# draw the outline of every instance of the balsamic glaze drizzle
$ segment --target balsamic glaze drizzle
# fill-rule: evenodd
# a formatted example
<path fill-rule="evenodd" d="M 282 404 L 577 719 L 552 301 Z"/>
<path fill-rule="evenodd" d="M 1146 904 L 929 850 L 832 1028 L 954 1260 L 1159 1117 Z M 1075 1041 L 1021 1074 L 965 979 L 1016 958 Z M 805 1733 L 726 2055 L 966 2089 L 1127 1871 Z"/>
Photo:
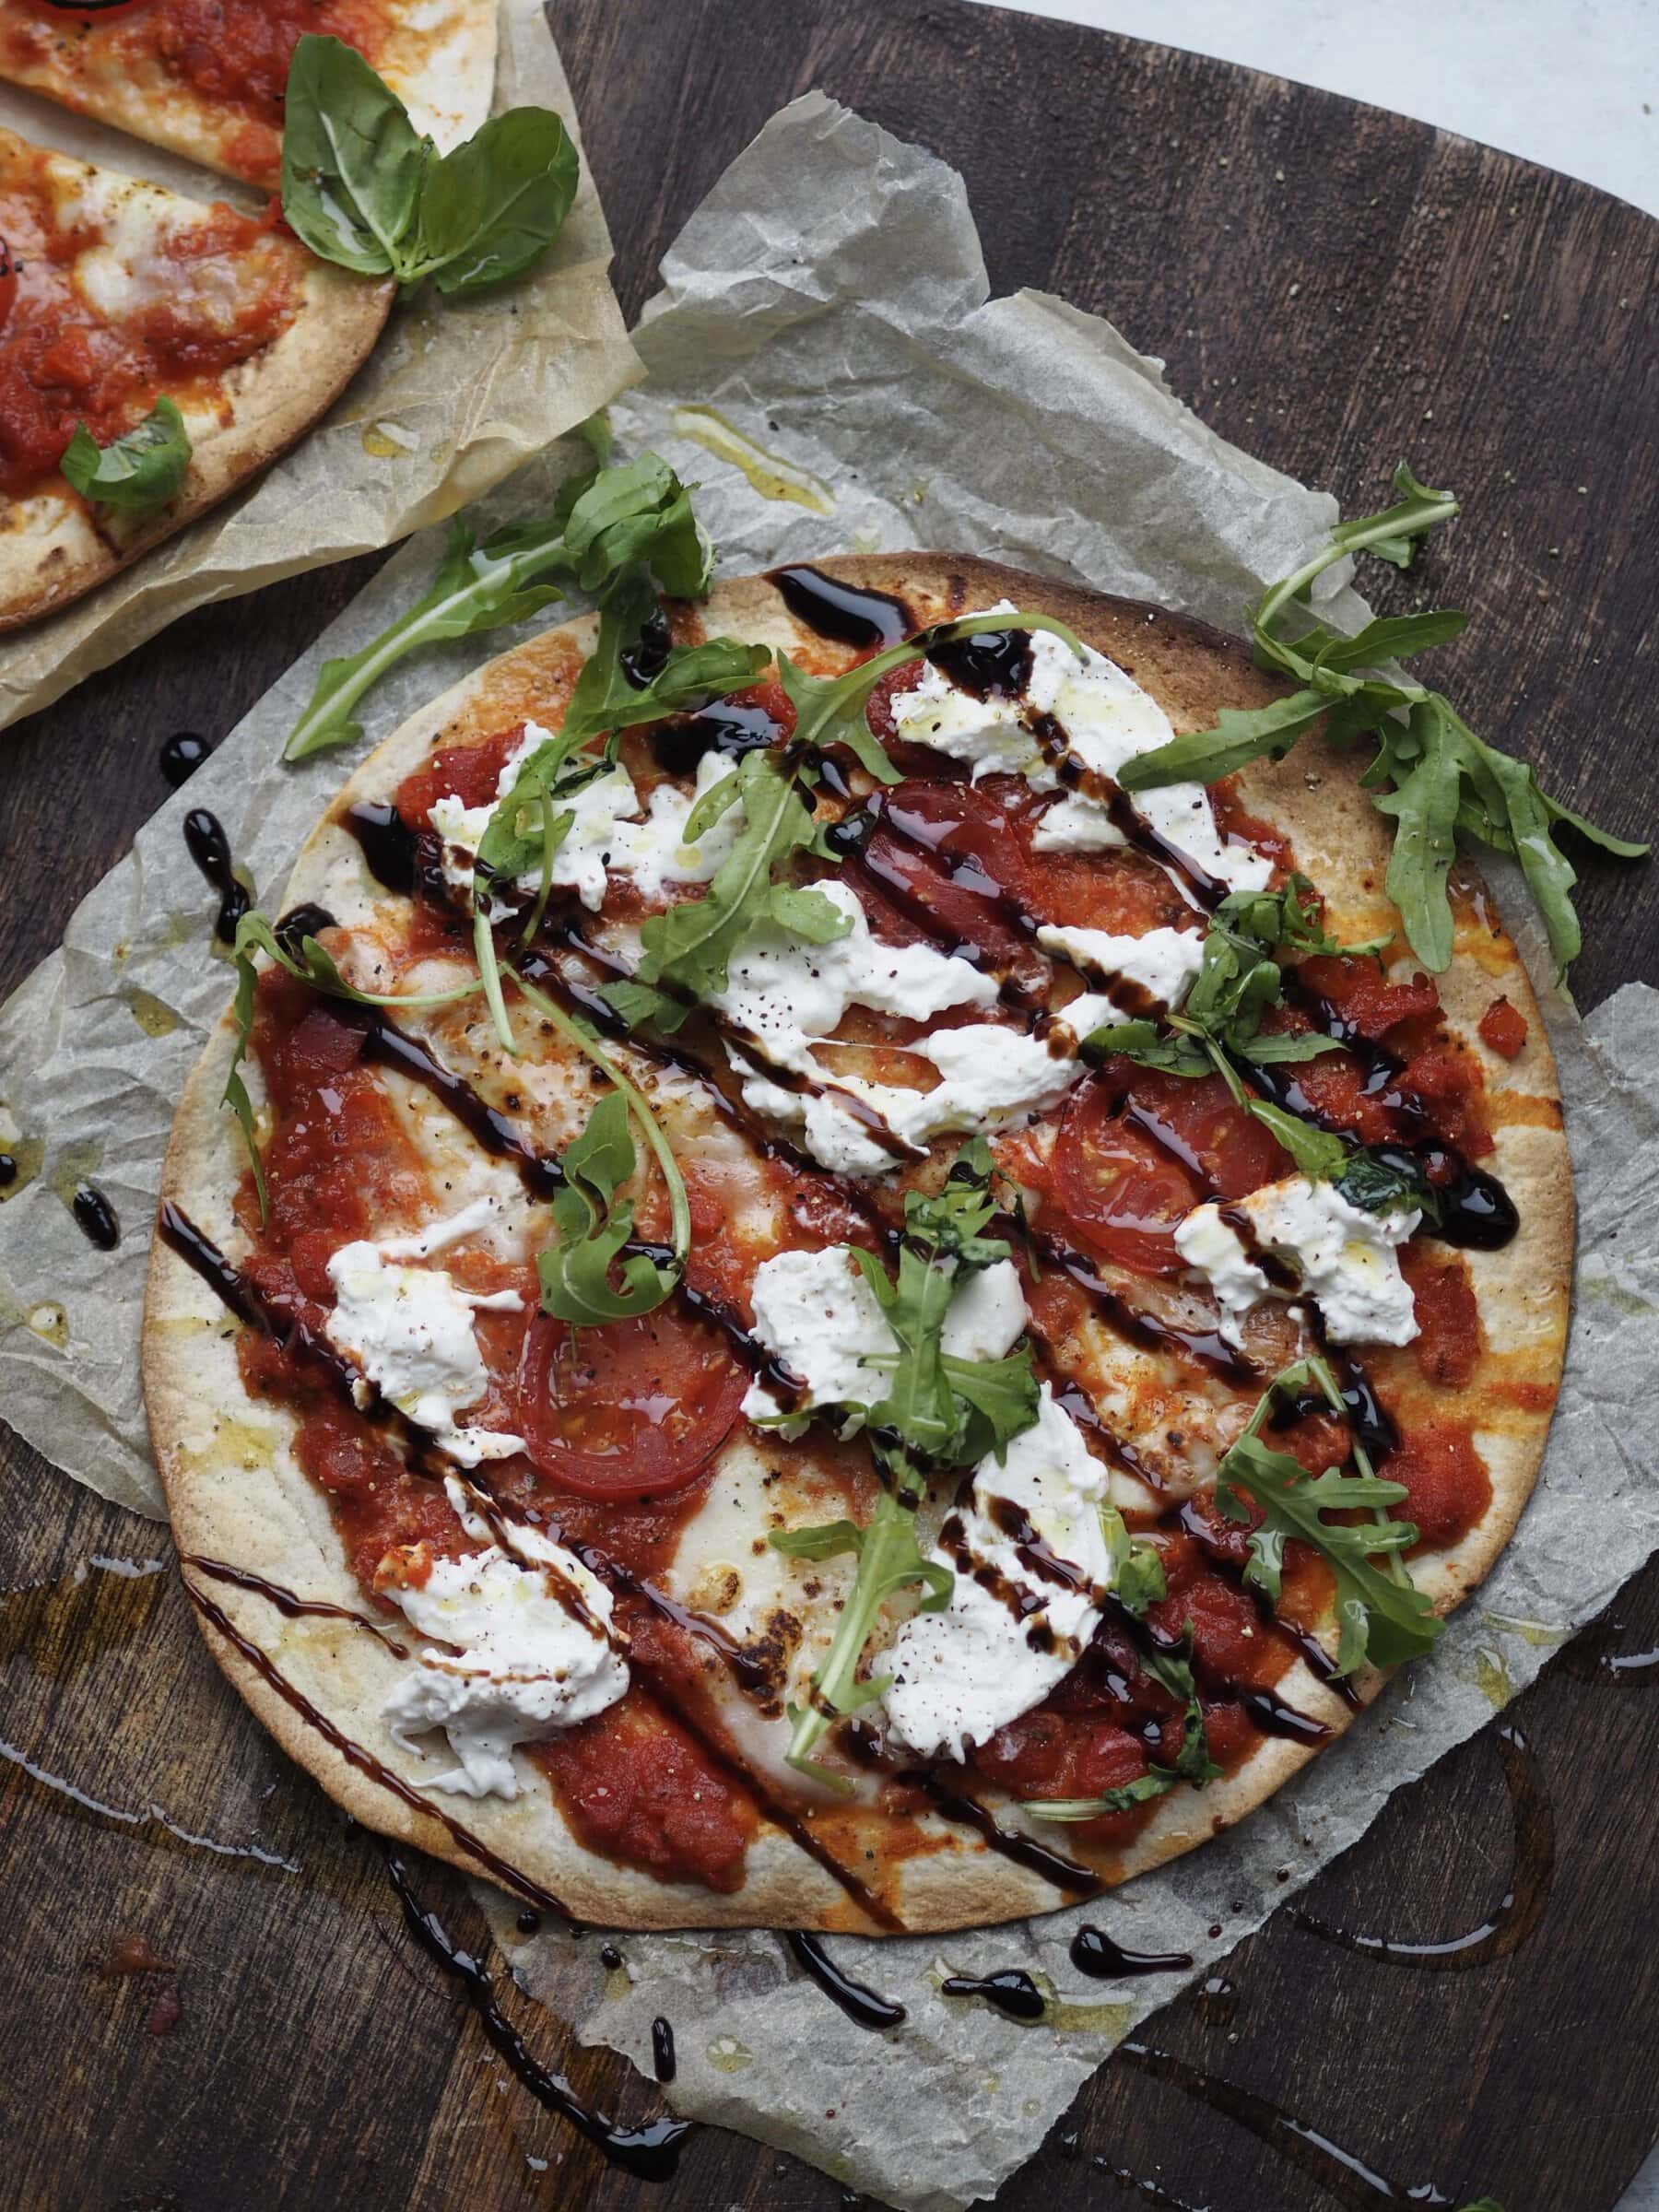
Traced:
<path fill-rule="evenodd" d="M 97 1249 L 106 1252 L 116 1250 L 121 1241 L 120 1222 L 114 1208 L 105 1194 L 89 1182 L 83 1181 L 76 1184 L 70 1202 L 70 1213 L 82 1232 Z"/>
<path fill-rule="evenodd" d="M 846 1972 L 830 1959 L 820 1936 L 795 1931 L 787 1936 L 788 1946 L 795 1960 L 848 2018 L 867 2030 L 883 2030 L 901 2025 L 908 2017 L 905 2006 L 884 1997 Z"/>
<path fill-rule="evenodd" d="M 1071 1962 L 1076 1971 L 1096 1980 L 1116 1980 L 1189 1969 L 1194 1964 L 1192 1956 L 1184 1953 L 1145 1953 L 1125 1948 L 1095 1925 L 1086 1924 L 1078 1929 L 1068 1950 Z"/>
<path fill-rule="evenodd" d="M 982 1803 L 948 1784 L 933 1770 L 911 1770 L 899 1774 L 899 1782 L 921 1789 L 943 1818 L 972 1829 L 991 1850 L 1032 1872 L 1065 1894 L 1079 1897 L 1095 1894 L 1103 1886 L 1100 1876 L 1028 1836 L 1001 1829 Z"/>
<path fill-rule="evenodd" d="M 219 818 L 206 808 L 192 809 L 184 818 L 183 835 L 189 854 L 211 888 L 218 894 L 220 902 L 215 924 L 215 936 L 229 945 L 234 938 L 239 922 L 251 905 L 250 893 L 234 873 L 228 838 Z"/>
<path fill-rule="evenodd" d="M 621 2126 L 581 2100 L 566 2077 L 536 2060 L 499 2004 L 491 1977 L 476 1958 L 453 1944 L 437 1915 L 420 1904 L 402 1860 L 389 1848 L 385 1853 L 387 1870 L 412 1935 L 438 1965 L 462 1985 L 488 2041 L 524 2088 L 547 2109 L 559 2114 L 604 2154 L 607 2160 L 643 2180 L 666 2181 L 676 2171 L 679 2147 L 693 2127 L 690 2122 L 665 2117 L 633 2127 Z M 672 2078 L 672 2063 L 668 2072 L 658 2079 Z"/>
<path fill-rule="evenodd" d="M 1005 1969 L 982 1977 L 950 1975 L 939 1983 L 942 1994 L 973 1997 L 983 2001 L 1015 2020 L 1029 2023 L 1042 2019 L 1047 2002 L 1029 1973 L 1020 1969 Z"/>
<path fill-rule="evenodd" d="M 747 752 L 776 744 L 782 735 L 782 727 L 762 705 L 715 700 L 698 712 L 669 718 L 657 726 L 652 739 L 653 755 L 665 773 L 678 777 L 693 776 L 701 759 L 711 751 L 734 761 Z"/>
<path fill-rule="evenodd" d="M 822 636 L 861 650 L 891 648 L 910 637 L 916 628 L 911 613 L 901 599 L 877 591 L 861 589 L 831 578 L 809 565 L 791 565 L 767 571 L 792 615 Z"/>
<path fill-rule="evenodd" d="M 676 2078 L 677 2064 L 673 2027 L 665 2017 L 656 2016 L 652 2022 L 652 2041 L 654 2079 L 660 2084 L 670 2084 Z"/>
<path fill-rule="evenodd" d="M 404 818 L 393 801 L 364 801 L 350 806 L 343 819 L 343 826 L 358 840 L 371 872 L 388 890 L 412 896 L 419 880 L 419 832 Z"/>
<path fill-rule="evenodd" d="M 159 772 L 171 789 L 178 790 L 206 761 L 214 748 L 208 740 L 192 732 L 179 732 L 169 737 L 161 747 L 159 760 Z"/>
<path fill-rule="evenodd" d="M 321 1598 L 304 1598 L 250 1570 L 201 1555 L 181 1555 L 180 1567 L 210 1580 L 224 1583 L 262 1597 L 287 1618 L 324 1618 L 342 1619 L 379 1639 L 399 1658 L 406 1656 L 406 1651 L 383 1624 L 352 1608 Z"/>
<path fill-rule="evenodd" d="M 314 903 L 307 902 L 288 911 L 274 924 L 274 934 L 278 943 L 293 960 L 300 962 L 302 958 L 302 942 L 307 936 L 317 938 L 325 930 L 335 925 L 335 918 L 325 909 Z"/>

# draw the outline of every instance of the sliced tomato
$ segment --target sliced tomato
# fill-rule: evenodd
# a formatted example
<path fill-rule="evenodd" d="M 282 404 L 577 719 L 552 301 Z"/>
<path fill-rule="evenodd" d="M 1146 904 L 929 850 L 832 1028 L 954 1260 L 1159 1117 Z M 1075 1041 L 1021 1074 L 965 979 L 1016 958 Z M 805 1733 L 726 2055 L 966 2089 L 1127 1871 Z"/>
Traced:
<path fill-rule="evenodd" d="M 1071 1225 L 1090 1246 L 1130 1269 L 1147 1274 L 1178 1274 L 1183 1265 L 1173 1244 L 1172 1230 L 1186 1214 L 1208 1196 L 1237 1198 L 1288 1171 L 1288 1159 L 1265 1127 L 1233 1102 L 1219 1077 L 1191 1080 L 1108 1061 L 1098 1076 L 1074 1094 L 1062 1123 L 1053 1156 L 1053 1187 Z"/>
<path fill-rule="evenodd" d="M 534 1462 L 551 1480 L 580 1496 L 611 1501 L 669 1495 L 690 1483 L 720 1447 L 737 1418 L 747 1379 L 719 1334 L 669 1304 L 644 1317 L 575 1332 L 545 1316 L 537 1316 L 527 1333 L 519 1373 L 518 1422 Z"/>
<path fill-rule="evenodd" d="M 935 933 L 978 947 L 1001 966 L 1018 959 L 1028 941 L 1016 915 L 1026 903 L 1025 859 L 1007 800 L 1018 802 L 1023 787 L 995 778 L 983 784 L 906 781 L 871 802 L 880 819 L 865 850 L 864 864 L 879 889 L 906 920 L 923 920 Z"/>
<path fill-rule="evenodd" d="M 1030 850 L 1027 855 L 1028 897 L 1030 910 L 1040 921 L 1072 927 L 1089 927 L 1118 935 L 1143 935 L 1155 927 L 1186 927 L 1198 920 L 1161 866 L 1133 847 L 1078 852 Z"/>
<path fill-rule="evenodd" d="M 524 735 L 524 724 L 521 721 L 475 744 L 442 747 L 404 781 L 395 795 L 397 809 L 406 823 L 424 827 L 429 810 L 438 799 L 454 794 L 467 808 L 493 802 L 501 771 Z"/>

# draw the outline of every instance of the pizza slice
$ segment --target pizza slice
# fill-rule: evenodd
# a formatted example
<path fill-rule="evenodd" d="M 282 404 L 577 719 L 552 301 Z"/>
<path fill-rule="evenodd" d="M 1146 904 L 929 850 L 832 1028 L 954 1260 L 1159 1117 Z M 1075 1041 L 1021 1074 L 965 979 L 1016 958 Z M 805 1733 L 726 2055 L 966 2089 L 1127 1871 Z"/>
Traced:
<path fill-rule="evenodd" d="M 332 34 L 359 51 L 405 102 L 418 131 L 429 133 L 444 151 L 476 131 L 489 112 L 496 49 L 496 0 L 109 0 L 68 6 L 53 0 L 0 0 L 0 76 L 229 176 L 269 189 L 279 180 L 284 91 L 295 45 L 307 33 Z"/>
<path fill-rule="evenodd" d="M 393 288 L 320 261 L 281 227 L 276 206 L 258 216 L 188 200 L 162 188 L 71 159 L 0 129 L 0 629 L 61 607 L 219 501 L 287 448 L 326 410 L 371 349 L 391 305 Z"/>

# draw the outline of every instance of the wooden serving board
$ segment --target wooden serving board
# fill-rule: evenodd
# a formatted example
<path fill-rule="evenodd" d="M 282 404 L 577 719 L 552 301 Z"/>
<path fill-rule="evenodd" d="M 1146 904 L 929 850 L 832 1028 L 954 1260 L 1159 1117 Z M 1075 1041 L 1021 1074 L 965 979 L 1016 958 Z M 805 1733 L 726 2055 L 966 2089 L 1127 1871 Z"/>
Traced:
<path fill-rule="evenodd" d="M 945 0 L 560 0 L 554 16 L 618 244 L 617 284 L 630 317 L 653 288 L 657 256 L 723 167 L 781 103 L 818 84 L 965 172 L 996 290 L 1034 284 L 1111 315 L 1222 433 L 1363 510 L 1400 456 L 1465 495 L 1467 519 L 1430 558 L 1429 594 L 1447 576 L 1477 619 L 1441 666 L 1474 722 L 1536 760 L 1560 795 L 1637 834 L 1659 814 L 1653 735 L 1659 227 L 1592 188 L 1371 109 L 1165 49 Z M 186 2212 L 538 2206 L 833 2207 L 835 2184 L 740 2139 L 704 2130 L 660 2191 L 611 2170 L 508 2079 L 469 2014 L 406 1937 L 378 1852 L 278 1756 L 212 1669 L 169 1572 L 133 1572 L 165 1539 L 65 1483 L 13 1441 L 0 1448 L 10 1510 L 0 1531 L 0 2207 Z M 1284 1913 L 1105 2069 L 1001 2201 L 1287 2212 L 1496 2196 L 1513 2212 L 1607 2212 L 1659 2130 L 1659 1859 L 1651 1843 L 1659 1712 L 1659 1570 L 1651 1570 L 1500 1721 L 1406 1792 L 1302 1902 L 1323 1924 L 1374 1940 L 1356 1952 Z M 179 727 L 222 735 L 362 583 L 363 561 L 193 616 L 8 738 L 0 783 L 0 988 L 18 982 L 163 795 L 157 749 Z M 1586 864 L 1582 1001 L 1659 967 L 1659 908 L 1646 874 Z M 526 2033 L 590 2095 L 636 2114 L 654 2100 L 608 2056 L 562 2051 L 557 2023 L 522 2006 Z M 139 1931 L 177 1975 L 100 1978 L 113 1937 Z M 429 1868 L 422 1888 L 461 1940 L 485 1940 L 461 1883 Z M 176 1983 L 182 2012 L 171 2034 L 147 2033 L 158 1994 Z"/>

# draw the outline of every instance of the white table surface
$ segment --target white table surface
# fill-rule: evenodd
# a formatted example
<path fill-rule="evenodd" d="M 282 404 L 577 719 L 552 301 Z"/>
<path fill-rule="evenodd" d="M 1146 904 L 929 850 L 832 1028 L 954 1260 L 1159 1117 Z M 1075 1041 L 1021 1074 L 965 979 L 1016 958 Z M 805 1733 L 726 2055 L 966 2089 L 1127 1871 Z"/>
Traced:
<path fill-rule="evenodd" d="M 1413 116 L 1592 182 L 1659 216 L 1659 0 L 1306 0 L 1293 7 L 1267 0 L 1000 0 L 1000 4 L 1150 40 L 1242 64 Z"/>
<path fill-rule="evenodd" d="M 1300 7 L 1280 7 L 1271 0 L 996 0 L 1028 13 L 1075 21 L 1238 63 L 1415 117 L 1591 182 L 1659 216 L 1659 0 L 1308 0 Z M 1659 2151 L 1655 2147 L 1616 2212 L 1659 2212 Z"/>

